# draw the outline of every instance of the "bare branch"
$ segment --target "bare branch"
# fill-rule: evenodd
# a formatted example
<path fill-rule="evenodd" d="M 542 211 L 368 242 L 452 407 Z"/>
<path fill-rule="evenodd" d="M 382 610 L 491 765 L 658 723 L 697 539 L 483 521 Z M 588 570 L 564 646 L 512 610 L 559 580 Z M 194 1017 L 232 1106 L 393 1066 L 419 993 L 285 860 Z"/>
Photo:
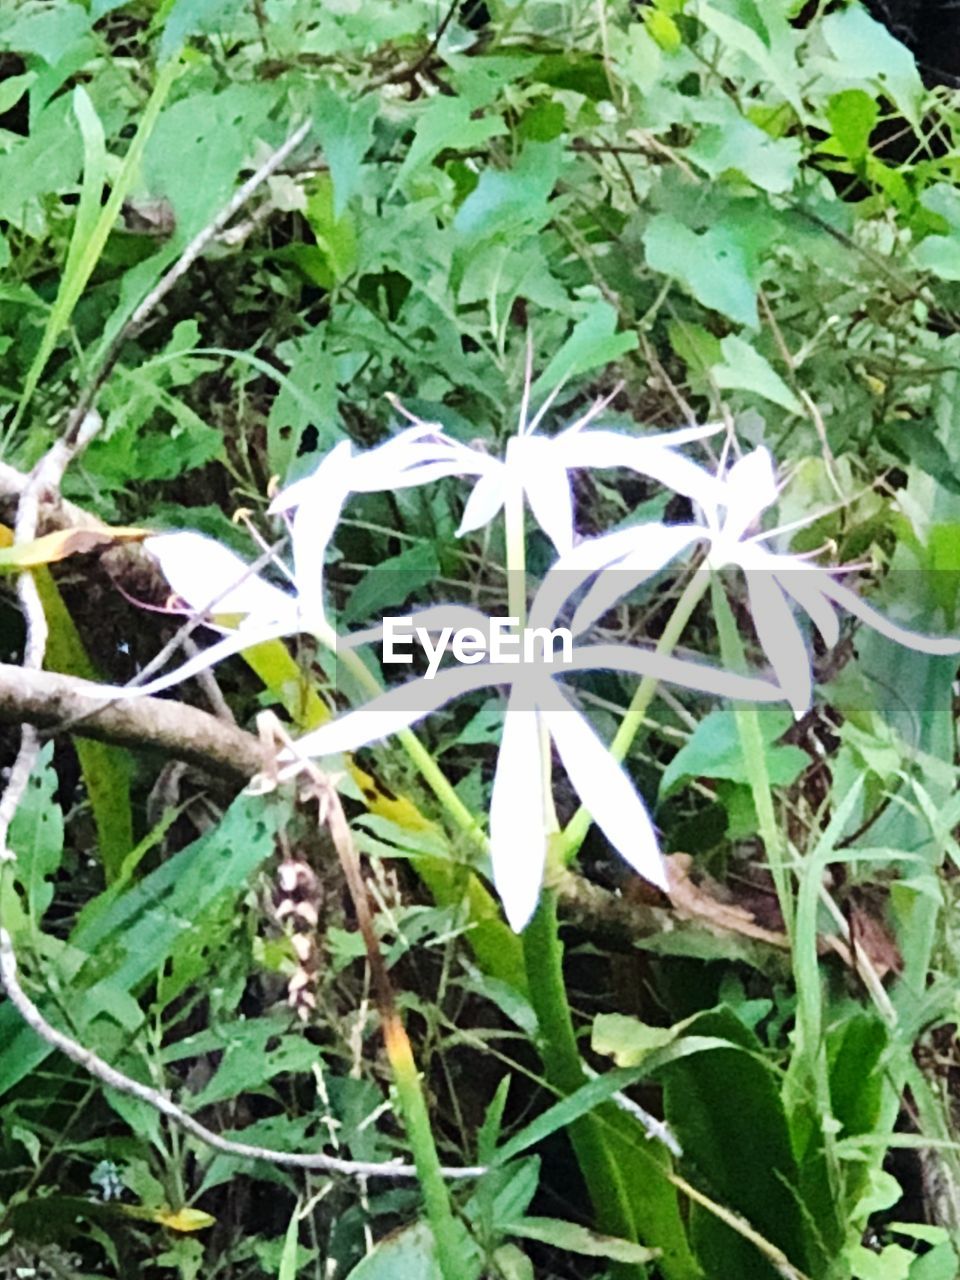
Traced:
<path fill-rule="evenodd" d="M 238 785 L 244 785 L 263 768 L 264 758 L 258 738 L 200 709 L 174 701 L 151 697 L 113 701 L 95 682 L 43 671 L 31 671 L 15 665 L 0 664 L 0 723 L 23 723 L 54 731 L 81 723 L 82 735 L 110 743 L 132 747 L 160 749 L 168 755 L 202 767 Z"/>

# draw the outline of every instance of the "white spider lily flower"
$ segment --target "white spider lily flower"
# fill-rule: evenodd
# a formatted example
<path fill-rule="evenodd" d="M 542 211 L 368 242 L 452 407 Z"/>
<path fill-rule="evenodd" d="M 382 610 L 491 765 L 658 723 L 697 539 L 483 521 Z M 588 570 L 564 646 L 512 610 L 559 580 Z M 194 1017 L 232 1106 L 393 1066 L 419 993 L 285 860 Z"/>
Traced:
<path fill-rule="evenodd" d="M 487 525 L 502 509 L 510 492 L 520 488 L 538 523 L 561 555 L 573 547 L 575 529 L 569 471 L 580 468 L 627 468 L 656 480 L 674 491 L 706 504 L 716 499 L 717 480 L 710 473 L 675 450 L 681 445 L 705 438 L 720 429 L 717 425 L 689 428 L 647 437 L 636 437 L 612 430 L 583 428 L 578 422 L 551 438 L 526 432 L 510 437 L 503 460 L 485 457 L 475 486 L 469 497 L 457 532 L 459 537 Z"/>
<path fill-rule="evenodd" d="M 302 598 L 322 614 L 324 559 L 344 505 L 350 493 L 368 493 L 417 486 L 448 476 L 478 476 L 457 531 L 459 537 L 487 525 L 501 510 L 508 495 L 519 487 L 540 526 L 560 553 L 572 548 L 575 530 L 569 471 L 580 467 L 627 468 L 655 479 L 675 491 L 707 504 L 716 500 L 717 479 L 677 451 L 678 447 L 716 433 L 721 427 L 715 423 L 646 437 L 630 436 L 614 430 L 585 428 L 593 410 L 556 436 L 546 438 L 526 429 L 509 439 L 503 460 L 449 438 L 437 424 L 417 424 L 372 450 L 355 452 L 349 440 L 339 443 L 321 462 L 314 472 L 284 489 L 271 503 L 270 514 L 294 510 L 292 533 L 295 573 Z"/>
<path fill-rule="evenodd" d="M 170 672 L 143 685 L 111 691 L 129 696 L 155 694 L 195 675 L 221 661 L 259 643 L 284 636 L 315 632 L 323 626 L 322 618 L 312 615 L 297 594 L 290 594 L 262 578 L 251 566 L 213 538 L 189 530 L 150 536 L 143 542 L 144 549 L 156 559 L 171 589 L 195 615 L 205 618 L 205 625 L 224 631 L 226 636 Z M 237 624 L 228 627 L 220 624 L 218 618 L 239 616 Z"/>
<path fill-rule="evenodd" d="M 561 589 L 566 598 L 594 573 L 600 573 L 574 613 L 570 628 L 575 636 L 582 633 L 615 603 L 700 540 L 708 543 L 706 565 L 716 571 L 730 565 L 741 568 L 745 576 L 750 610 L 757 636 L 783 691 L 798 719 L 809 707 L 814 696 L 810 653 L 790 601 L 806 612 L 829 648 L 839 640 L 839 623 L 835 606 L 840 606 L 891 641 L 931 655 L 960 655 L 960 638 L 923 635 L 890 621 L 851 590 L 833 579 L 843 568 L 823 568 L 796 554 L 774 552 L 763 544 L 778 531 L 750 533 L 763 512 L 776 501 L 778 491 L 772 457 L 762 446 L 732 465 L 713 501 L 698 500 L 704 523 L 675 525 L 649 524 L 582 543 L 569 557 L 561 558 L 550 572 L 557 578 L 551 601 L 556 609 Z"/>
<path fill-rule="evenodd" d="M 712 667 L 626 646 L 599 644 L 574 647 L 569 662 L 547 664 L 543 662 L 493 663 L 443 669 L 432 680 L 416 679 L 400 685 L 299 739 L 283 758 L 295 773 L 298 758 L 326 756 L 354 749 L 408 728 L 457 697 L 491 685 L 509 685 L 510 691 L 490 805 L 490 852 L 493 880 L 511 927 L 520 932 L 536 907 L 544 870 L 548 833 L 547 818 L 543 808 L 544 734 L 553 743 L 575 790 L 608 840 L 641 876 L 665 888 L 665 873 L 652 820 L 624 770 L 617 764 L 556 677 L 581 671 L 613 670 L 665 680 L 722 697 L 775 702 L 782 696 L 777 686 L 756 678 L 733 675 Z M 439 630 L 444 619 L 442 606 L 429 611 L 428 626 Z M 455 610 L 458 622 L 466 615 L 463 608 Z"/>
<path fill-rule="evenodd" d="M 320 617 L 324 616 L 324 565 L 328 548 L 350 493 L 371 493 L 419 486 L 438 479 L 477 470 L 477 452 L 444 435 L 438 425 L 422 424 L 408 429 L 375 448 L 355 453 L 352 441 L 341 441 L 323 458 L 315 471 L 284 489 L 273 499 L 267 514 L 294 511 L 291 535 L 295 576 L 301 600 Z"/>

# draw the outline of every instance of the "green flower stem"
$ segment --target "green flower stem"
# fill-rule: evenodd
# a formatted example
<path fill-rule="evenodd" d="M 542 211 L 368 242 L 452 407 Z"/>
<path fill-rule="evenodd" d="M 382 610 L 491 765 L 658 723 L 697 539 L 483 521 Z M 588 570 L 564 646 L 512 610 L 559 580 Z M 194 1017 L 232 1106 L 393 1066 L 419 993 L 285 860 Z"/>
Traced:
<path fill-rule="evenodd" d="M 464 1229 L 454 1215 L 448 1188 L 444 1180 L 423 1091 L 409 1040 L 399 1020 L 394 1015 L 384 1022 L 383 1030 L 387 1054 L 391 1065 L 399 1105 L 417 1172 L 429 1224 L 434 1237 L 437 1259 L 443 1280 L 463 1280 L 466 1239 Z"/>
<path fill-rule="evenodd" d="M 522 937 L 531 1000 L 538 1020 L 539 1048 L 547 1081 L 559 1096 L 567 1096 L 586 1083 L 565 986 L 562 964 L 563 947 L 559 934 L 556 891 L 545 886 L 537 909 Z M 628 1193 L 609 1150 L 597 1118 L 588 1114 L 570 1126 L 570 1138 L 590 1196 L 599 1230 L 627 1240 L 637 1240 L 637 1233 Z"/>
<path fill-rule="evenodd" d="M 793 889 L 787 865 L 787 852 L 785 839 L 777 821 L 757 705 L 750 703 L 738 703 L 735 707 L 735 716 L 749 784 L 757 816 L 759 833 L 762 839 L 788 937 L 793 939 L 795 909 Z M 747 667 L 744 649 L 728 599 L 719 578 L 715 574 L 711 583 L 712 602 L 717 625 L 723 664 L 731 671 L 745 674 Z"/>
<path fill-rule="evenodd" d="M 400 730 L 396 736 L 408 757 L 432 791 L 443 809 L 458 828 L 471 836 L 478 844 L 485 845 L 485 837 L 479 822 L 462 801 L 432 755 L 410 729 Z M 353 677 L 370 693 L 378 695 L 384 691 L 356 652 L 349 650 L 338 651 L 335 632 L 330 630 L 318 636 L 336 655 Z"/>
<path fill-rule="evenodd" d="M 547 1081 L 560 1097 L 570 1094 L 586 1082 L 569 1005 L 563 971 L 563 947 L 560 937 L 555 890 L 550 885 L 550 878 L 559 872 L 560 832 L 555 829 L 547 856 L 547 883 L 542 890 L 538 907 L 522 935 L 528 993 L 538 1021 L 538 1047 Z M 570 1127 L 570 1136 L 600 1230 L 634 1241 L 638 1235 L 627 1192 L 595 1116 L 585 1116 Z M 517 618 L 521 628 L 526 622 L 525 527 L 523 490 L 518 484 L 506 495 L 505 512 L 509 616 Z M 549 735 L 544 727 L 541 731 L 543 758 L 543 804 L 556 829 L 551 780 Z M 616 1273 L 625 1277 L 643 1274 L 635 1268 L 622 1268 Z M 518 856 L 533 856 L 535 851 L 519 850 Z"/>
<path fill-rule="evenodd" d="M 669 656 L 677 645 L 694 611 L 706 592 L 709 584 L 709 572 L 702 568 L 691 577 L 678 600 L 654 651 L 661 656 Z M 658 688 L 658 680 L 652 675 L 643 676 L 610 746 L 610 753 L 616 761 L 622 762 L 640 729 Z M 587 834 L 591 821 L 591 816 L 582 805 L 564 829 L 562 843 L 562 860 L 567 865 L 577 853 Z"/>

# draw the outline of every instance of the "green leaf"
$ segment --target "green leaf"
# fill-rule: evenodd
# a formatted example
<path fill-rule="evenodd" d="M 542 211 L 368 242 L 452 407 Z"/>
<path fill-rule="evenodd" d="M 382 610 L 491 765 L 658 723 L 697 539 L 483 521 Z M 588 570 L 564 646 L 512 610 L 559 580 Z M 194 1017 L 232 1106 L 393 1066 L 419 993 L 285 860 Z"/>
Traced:
<path fill-rule="evenodd" d="M 23 95 L 37 79 L 36 72 L 29 72 L 7 78 L 0 82 L 0 114 L 4 114 L 11 110 L 19 101 Z"/>
<path fill-rule="evenodd" d="M 663 800 L 690 780 L 701 777 L 723 779 L 739 783 L 749 782 L 733 709 L 715 709 L 700 721 L 689 740 L 684 744 L 669 763 L 661 778 L 659 795 Z M 765 748 L 765 755 L 771 782 L 779 786 L 789 786 L 809 763 L 809 757 L 801 748 L 791 745 L 774 745 L 793 723 L 790 712 L 774 707 L 762 707 L 758 712 Z"/>
<path fill-rule="evenodd" d="M 820 24 L 820 33 L 835 58 L 848 82 L 859 79 L 866 82 L 875 90 L 888 96 L 904 116 L 915 128 L 919 128 L 924 89 L 914 58 L 910 51 L 860 5 L 851 5 L 825 16 Z"/>
<path fill-rule="evenodd" d="M 755 259 L 744 231 L 722 223 L 712 226 L 702 233 L 695 232 L 670 214 L 660 214 L 651 219 L 642 238 L 648 266 L 677 280 L 702 304 L 725 315 L 735 322 L 756 328 L 758 324 L 756 299 L 758 274 Z"/>
<path fill-rule="evenodd" d="M 393 193 L 408 186 L 412 177 L 421 169 L 428 165 L 444 150 L 469 150 L 507 132 L 505 124 L 499 116 L 489 115 L 474 119 L 471 104 L 463 99 L 440 95 L 431 99 L 421 113 L 417 122 L 414 139 L 396 175 L 392 188 Z"/>
<path fill-rule="evenodd" d="M 716 123 L 708 123 L 684 154 L 712 177 L 718 177 L 729 171 L 738 171 L 759 188 L 772 193 L 789 192 L 798 176 L 801 153 L 801 144 L 796 138 L 775 138 L 739 113 L 732 102 L 722 98 L 723 107 L 710 115 L 719 118 Z"/>
<path fill-rule="evenodd" d="M 475 188 L 462 204 L 454 220 L 454 227 L 461 238 L 471 249 L 476 241 L 487 238 L 507 239 L 520 233 L 535 231 L 550 218 L 549 202 L 560 171 L 564 153 L 562 140 L 546 143 L 527 142 L 514 167 L 506 172 L 488 168 L 483 171 Z"/>
<path fill-rule="evenodd" d="M 305 215 L 330 273 L 330 281 L 318 280 L 322 285 L 340 283 L 353 273 L 357 265 L 357 241 L 354 221 L 348 212 L 337 217 L 335 213 L 333 181 L 331 175 L 321 175 L 313 181 L 306 203 Z"/>
<path fill-rule="evenodd" d="M 723 1205 L 742 1214 L 756 1231 L 783 1250 L 794 1264 L 809 1274 L 820 1274 L 810 1264 L 811 1243 L 802 1205 L 798 1203 L 796 1188 L 798 1173 L 775 1077 L 763 1061 L 759 1041 L 730 1010 L 723 1008 L 692 1018 L 688 1030 L 697 1037 L 721 1037 L 730 1043 L 669 1063 L 658 1073 L 664 1084 L 665 1114 L 686 1156 Z M 773 1280 L 779 1274 L 754 1246 L 708 1212 L 691 1205 L 691 1225 L 694 1248 L 707 1276 L 735 1277 L 739 1280 Z M 749 1134 L 749 1159 L 743 1155 Z"/>
<path fill-rule="evenodd" d="M 52 877 L 60 865 L 64 848 L 64 814 L 54 798 L 59 786 L 57 775 L 52 766 L 53 743 L 49 742 L 43 747 L 26 790 L 10 825 L 8 842 L 17 859 L 13 869 L 14 877 L 24 890 L 27 908 L 35 926 L 39 925 L 53 898 Z"/>
<path fill-rule="evenodd" d="M 296 1280 L 298 1268 L 298 1241 L 301 1205 L 299 1199 L 291 1215 L 287 1230 L 285 1235 L 283 1249 L 277 1275 L 277 1280 Z"/>
<path fill-rule="evenodd" d="M 508 1234 L 550 1245 L 561 1250 L 585 1256 L 604 1258 L 621 1263 L 642 1264 L 652 1261 L 659 1256 L 659 1250 L 651 1250 L 632 1242 L 600 1234 L 573 1223 L 554 1218 L 529 1217 L 514 1221 L 509 1221 L 502 1228 Z"/>
<path fill-rule="evenodd" d="M 619 318 L 614 308 L 603 299 L 597 299 L 575 325 L 572 331 L 535 383 L 532 390 L 532 399 L 536 400 L 573 378 L 610 363 L 628 351 L 636 349 L 638 342 L 636 333 L 616 333 Z"/>
<path fill-rule="evenodd" d="M 317 92 L 314 102 L 314 127 L 322 145 L 324 158 L 329 168 L 334 191 L 333 218 L 339 219 L 354 193 L 360 188 L 362 162 L 373 141 L 373 128 L 377 113 L 377 97 L 372 95 L 351 102 L 328 86 L 322 86 Z"/>
<path fill-rule="evenodd" d="M 614 1013 L 597 1015 L 594 1020 L 591 1037 L 591 1047 L 594 1052 L 613 1058 L 618 1067 L 637 1067 L 653 1052 L 672 1044 L 683 1028 L 679 1024 L 671 1027 L 658 1027 L 645 1024 L 637 1018 Z"/>
<path fill-rule="evenodd" d="M 350 623 L 381 615 L 386 608 L 401 605 L 414 593 L 435 580 L 441 571 L 434 546 L 430 542 L 423 541 L 369 569 L 351 593 L 342 615 L 342 622 Z"/>
<path fill-rule="evenodd" d="M 713 374 L 716 382 L 721 388 L 743 390 L 751 392 L 775 403 L 790 412 L 799 414 L 803 410 L 799 400 L 773 368 L 767 359 L 737 335 L 729 335 L 720 342 L 724 362 L 714 367 Z"/>
<path fill-rule="evenodd" d="M 349 1272 L 348 1280 L 443 1280 L 436 1258 L 432 1233 L 426 1223 L 419 1222 L 381 1240 L 365 1258 Z"/>
<path fill-rule="evenodd" d="M 227 21 L 229 15 L 238 11 L 244 0 L 175 0 L 168 10 L 160 44 L 161 57 L 168 57 L 176 52 L 185 41 L 195 35 L 222 30 Z"/>
<path fill-rule="evenodd" d="M 830 96 L 827 107 L 827 118 L 837 142 L 846 156 L 855 163 L 863 159 L 869 149 L 869 140 L 879 114 L 877 99 L 861 89 L 850 89 Z"/>

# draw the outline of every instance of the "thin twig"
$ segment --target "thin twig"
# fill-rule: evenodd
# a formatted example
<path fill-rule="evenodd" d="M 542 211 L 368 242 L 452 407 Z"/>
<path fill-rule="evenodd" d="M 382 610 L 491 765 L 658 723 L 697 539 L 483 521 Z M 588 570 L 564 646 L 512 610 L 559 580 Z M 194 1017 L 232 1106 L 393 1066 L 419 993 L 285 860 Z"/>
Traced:
<path fill-rule="evenodd" d="M 101 390 L 115 367 L 124 345 L 142 330 L 148 318 L 214 239 L 220 234 L 235 215 L 306 137 L 310 128 L 310 121 L 304 121 L 247 181 L 241 185 L 216 217 L 191 240 L 174 264 L 140 303 L 109 344 L 97 370 L 70 414 L 63 439 L 68 445 L 75 439 L 87 414 L 94 405 Z"/>
<path fill-rule="evenodd" d="M 127 1076 L 48 1022 L 23 990 L 19 982 L 16 957 L 9 934 L 0 927 L 0 976 L 9 998 L 23 1019 L 40 1038 L 111 1088 L 145 1102 L 209 1147 L 228 1155 L 276 1164 L 354 1176 L 384 1176 L 394 1178 L 412 1178 L 418 1176 L 413 1165 L 398 1163 L 352 1161 L 322 1154 L 290 1153 L 227 1139 L 204 1126 L 162 1092 Z M 452 1179 L 476 1178 L 486 1171 L 483 1167 L 461 1167 L 443 1168 L 444 1175 Z"/>

